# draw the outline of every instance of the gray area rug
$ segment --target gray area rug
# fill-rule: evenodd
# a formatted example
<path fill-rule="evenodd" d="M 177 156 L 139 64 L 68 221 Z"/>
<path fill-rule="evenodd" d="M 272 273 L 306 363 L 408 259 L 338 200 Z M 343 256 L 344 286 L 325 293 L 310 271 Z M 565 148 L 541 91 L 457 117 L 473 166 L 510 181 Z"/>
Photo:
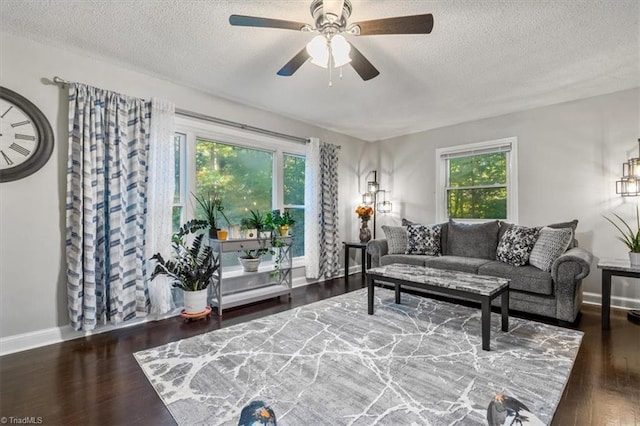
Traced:
<path fill-rule="evenodd" d="M 393 291 L 376 288 L 375 315 L 367 315 L 366 288 L 284 312 L 136 353 L 136 360 L 179 425 L 219 424 L 237 425 L 242 408 L 254 400 L 264 400 L 274 411 L 279 425 L 410 425 L 487 424 L 486 409 L 495 394 L 502 393 L 519 400 L 544 423 L 550 423 L 565 386 L 582 339 L 581 332 L 510 317 L 509 333 L 501 332 L 499 314 L 492 313 L 491 352 L 481 350 L 480 310 L 402 293 L 402 305 L 395 305 Z"/>

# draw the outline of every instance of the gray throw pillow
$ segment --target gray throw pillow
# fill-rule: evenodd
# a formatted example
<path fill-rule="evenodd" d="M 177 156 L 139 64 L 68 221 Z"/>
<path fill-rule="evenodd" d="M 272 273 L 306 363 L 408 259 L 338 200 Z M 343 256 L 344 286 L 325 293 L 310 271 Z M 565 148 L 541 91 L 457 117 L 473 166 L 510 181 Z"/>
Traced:
<path fill-rule="evenodd" d="M 497 259 L 505 263 L 515 266 L 523 266 L 527 264 L 529 260 L 530 254 L 534 246 L 539 234 L 540 228 L 532 228 L 516 225 L 510 225 L 498 243 L 496 255 Z"/>
<path fill-rule="evenodd" d="M 569 228 L 573 231 L 573 237 L 571 242 L 568 248 L 571 248 L 578 247 L 578 243 L 575 237 L 578 221 L 579 220 L 575 219 L 573 221 L 567 222 L 558 223 L 547 225 L 547 227 L 556 229 Z"/>
<path fill-rule="evenodd" d="M 489 222 L 476 224 L 464 224 L 450 220 L 448 225 L 447 234 L 447 245 L 445 254 L 450 255 L 494 260 L 498 241 L 498 235 L 499 225 L 497 220 Z"/>
<path fill-rule="evenodd" d="M 440 225 L 432 225 L 428 226 L 422 225 L 410 225 L 407 227 L 408 243 L 407 249 L 405 254 L 414 254 L 436 256 L 441 254 L 440 238 L 441 236 L 441 229 Z"/>
<path fill-rule="evenodd" d="M 388 248 L 388 254 L 405 254 L 408 245 L 407 228 L 403 226 L 389 226 L 383 225 L 382 228 L 384 233 L 387 240 Z"/>
<path fill-rule="evenodd" d="M 550 271 L 552 266 L 556 259 L 566 251 L 573 239 L 573 230 L 569 228 L 554 229 L 549 227 L 545 227 L 540 230 L 538 238 L 530 254 L 529 263 L 534 266 L 544 271 Z"/>

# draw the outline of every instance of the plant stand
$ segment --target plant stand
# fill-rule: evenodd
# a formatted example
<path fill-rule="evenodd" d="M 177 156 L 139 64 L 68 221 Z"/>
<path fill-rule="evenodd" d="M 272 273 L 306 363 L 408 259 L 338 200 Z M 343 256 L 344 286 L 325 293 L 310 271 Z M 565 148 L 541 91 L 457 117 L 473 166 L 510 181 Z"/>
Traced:
<path fill-rule="evenodd" d="M 189 323 L 189 322 L 205 318 L 209 318 L 213 309 L 209 306 L 207 306 L 203 312 L 192 314 L 187 313 L 183 310 L 180 315 L 184 320 L 185 323 Z"/>
<path fill-rule="evenodd" d="M 285 237 L 276 237 L 276 241 L 280 244 L 277 248 L 279 249 L 279 267 L 278 274 L 273 274 L 273 270 L 262 269 L 257 272 L 243 272 L 247 280 L 257 276 L 268 276 L 267 282 L 259 287 L 234 291 L 223 294 L 222 290 L 223 272 L 223 264 L 220 264 L 213 276 L 211 285 L 213 294 L 212 306 L 216 307 L 219 315 L 226 309 L 276 297 L 287 295 L 291 299 L 292 283 L 292 253 L 291 246 L 293 241 L 291 236 Z M 237 252 L 247 249 L 256 249 L 265 247 L 264 241 L 253 239 L 211 240 L 211 246 L 215 253 L 214 262 L 222 262 L 224 253 Z M 267 249 L 272 246 L 271 240 L 267 238 L 266 245 Z"/>

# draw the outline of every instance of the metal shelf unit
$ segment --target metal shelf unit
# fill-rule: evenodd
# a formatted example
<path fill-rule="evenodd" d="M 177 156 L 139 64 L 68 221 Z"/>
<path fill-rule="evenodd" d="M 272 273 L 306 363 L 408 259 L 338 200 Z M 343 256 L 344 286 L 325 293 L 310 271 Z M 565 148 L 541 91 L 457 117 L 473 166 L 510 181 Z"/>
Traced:
<path fill-rule="evenodd" d="M 214 261 L 219 265 L 213 276 L 211 307 L 218 307 L 218 314 L 222 315 L 222 310 L 288 294 L 291 299 L 292 279 L 292 236 L 286 237 L 280 237 L 261 239 L 235 239 L 225 240 L 211 239 L 210 243 L 213 250 L 216 255 Z M 258 287 L 223 293 L 222 284 L 224 279 L 229 279 L 223 276 L 223 254 L 258 248 L 272 248 L 277 251 L 277 256 L 279 268 L 276 272 L 270 268 L 262 268 L 257 272 L 244 272 L 240 274 L 233 274 L 234 280 L 243 277 L 255 277 L 259 275 L 268 277 L 268 281 Z M 274 248 L 273 241 L 278 242 Z"/>

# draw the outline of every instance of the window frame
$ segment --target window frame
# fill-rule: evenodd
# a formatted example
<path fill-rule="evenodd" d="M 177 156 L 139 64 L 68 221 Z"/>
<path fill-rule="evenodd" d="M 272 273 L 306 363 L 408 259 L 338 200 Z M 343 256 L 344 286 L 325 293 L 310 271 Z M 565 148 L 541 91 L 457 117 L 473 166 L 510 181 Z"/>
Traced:
<path fill-rule="evenodd" d="M 482 154 L 487 154 L 501 151 L 505 152 L 506 162 L 507 218 L 502 220 L 513 223 L 518 223 L 518 183 L 517 150 L 518 140 L 516 136 L 505 138 L 436 149 L 435 155 L 436 185 L 436 221 L 441 222 L 449 221 L 447 197 L 447 192 L 449 180 L 449 172 L 448 161 L 453 156 L 463 156 L 468 152 L 468 156 Z M 459 219 L 454 219 L 460 222 L 479 223 L 491 221 L 496 219 Z M 503 148 L 510 145 L 508 149 Z"/>
<path fill-rule="evenodd" d="M 176 119 L 175 134 L 186 134 L 185 165 L 186 194 L 196 193 L 196 140 L 201 139 L 223 144 L 269 152 L 273 153 L 272 208 L 282 211 L 289 206 L 284 204 L 284 155 L 292 155 L 306 158 L 306 145 L 269 136 L 229 127 L 193 118 L 177 116 Z M 190 200 L 187 202 L 183 211 L 186 218 L 195 218 L 195 204 L 190 197 L 185 197 Z M 303 260 L 305 256 L 300 256 L 293 259 Z M 296 208 L 306 208 L 302 204 Z"/>

